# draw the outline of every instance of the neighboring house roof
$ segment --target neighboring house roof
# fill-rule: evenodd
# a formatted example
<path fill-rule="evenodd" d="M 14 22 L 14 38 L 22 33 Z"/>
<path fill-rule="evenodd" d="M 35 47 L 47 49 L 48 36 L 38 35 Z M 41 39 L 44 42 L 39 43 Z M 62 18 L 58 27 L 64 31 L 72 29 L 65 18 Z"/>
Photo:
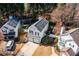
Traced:
<path fill-rule="evenodd" d="M 70 56 L 75 56 L 75 53 L 74 52 L 71 48 L 67 51 Z"/>
<path fill-rule="evenodd" d="M 20 21 L 18 20 L 10 20 L 4 24 L 1 28 L 1 29 L 5 35 L 6 34 L 7 34 L 12 30 L 16 31 L 16 29 L 17 29 L 19 25 L 18 25 Z"/>
<path fill-rule="evenodd" d="M 79 29 L 76 30 L 71 33 L 70 34 L 75 42 L 76 42 L 76 43 L 79 47 Z"/>
<path fill-rule="evenodd" d="M 9 25 L 15 28 L 16 28 L 16 27 L 18 23 L 19 22 L 15 20 L 12 20 L 8 21 L 7 25 Z"/>
<path fill-rule="evenodd" d="M 47 20 L 41 20 L 35 24 L 35 27 L 41 32 L 44 28 L 48 22 Z"/>
<path fill-rule="evenodd" d="M 77 30 L 78 29 L 79 29 L 79 28 L 75 28 L 70 30 L 69 30 L 66 32 L 71 33 Z"/>

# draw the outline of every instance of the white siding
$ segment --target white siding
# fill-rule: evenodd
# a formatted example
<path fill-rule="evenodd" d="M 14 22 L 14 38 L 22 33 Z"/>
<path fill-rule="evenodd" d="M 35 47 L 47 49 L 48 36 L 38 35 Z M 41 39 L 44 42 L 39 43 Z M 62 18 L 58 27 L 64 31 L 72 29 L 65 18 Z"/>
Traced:
<path fill-rule="evenodd" d="M 18 30 L 19 30 L 21 25 L 20 22 L 21 21 L 19 21 L 14 31 L 15 31 L 16 34 L 15 35 L 16 39 L 18 36 Z"/>
<path fill-rule="evenodd" d="M 73 40 L 71 47 L 76 54 L 77 52 L 78 46 L 77 45 Z M 74 48 L 73 46 L 74 44 Z"/>
<path fill-rule="evenodd" d="M 39 37 L 40 37 L 40 32 L 36 29 L 37 28 L 32 25 L 28 30 L 28 37 L 29 41 L 36 42 L 36 43 L 40 43 Z M 33 31 L 33 33 L 30 33 L 29 30 Z M 39 32 L 39 36 L 38 35 Z M 36 33 L 36 34 L 35 35 L 35 33 Z"/>
<path fill-rule="evenodd" d="M 4 31 L 8 31 L 6 32 L 8 33 L 2 32 L 6 34 L 9 33 L 9 32 L 12 28 L 15 32 L 15 38 L 19 37 L 18 36 L 18 30 L 20 27 L 20 21 L 18 21 L 16 27 L 12 27 L 14 26 L 7 24 L 11 22 L 11 20 L 9 21 L 2 26 L 1 29 Z M 7 27 L 7 29 L 4 28 Z M 16 22 L 16 21 L 15 20 L 15 22 Z M 13 22 L 13 24 L 14 24 L 14 23 Z"/>
<path fill-rule="evenodd" d="M 61 38 L 59 38 L 59 42 L 64 42 L 64 43 L 66 47 L 70 47 L 68 43 L 68 40 L 72 40 L 73 40 L 71 36 L 69 34 L 61 36 Z M 70 42 L 72 41 L 69 41 Z"/>
<path fill-rule="evenodd" d="M 70 35 L 70 34 L 62 36 L 61 37 L 61 41 L 59 38 L 59 42 L 62 41 L 66 42 L 65 45 L 65 47 L 69 48 L 73 48 L 72 49 L 76 54 L 77 52 L 78 46 L 74 41 L 74 40 Z M 61 49 L 63 48 L 64 47 L 59 44 L 60 49 Z"/>
<path fill-rule="evenodd" d="M 45 32 L 46 32 L 48 28 L 48 24 L 47 23 L 41 32 L 34 26 L 38 21 L 32 25 L 28 28 L 28 35 L 29 41 L 36 42 L 36 43 L 40 43 L 42 38 L 45 36 Z M 29 30 L 33 31 L 33 34 L 29 33 Z M 39 32 L 39 36 L 38 34 Z"/>

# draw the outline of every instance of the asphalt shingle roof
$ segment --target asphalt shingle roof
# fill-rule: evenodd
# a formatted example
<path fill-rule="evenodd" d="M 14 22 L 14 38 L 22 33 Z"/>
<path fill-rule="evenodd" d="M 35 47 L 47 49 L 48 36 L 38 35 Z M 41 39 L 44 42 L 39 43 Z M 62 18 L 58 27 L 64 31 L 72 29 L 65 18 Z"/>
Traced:
<path fill-rule="evenodd" d="M 46 21 L 48 20 L 40 20 L 39 22 L 35 24 L 35 27 L 41 32 L 44 28 L 48 22 Z"/>
<path fill-rule="evenodd" d="M 70 56 L 75 56 L 75 53 L 74 52 L 71 48 L 67 51 Z"/>
<path fill-rule="evenodd" d="M 79 29 L 78 29 L 73 32 L 69 34 L 73 37 L 73 38 L 77 45 L 79 46 Z"/>

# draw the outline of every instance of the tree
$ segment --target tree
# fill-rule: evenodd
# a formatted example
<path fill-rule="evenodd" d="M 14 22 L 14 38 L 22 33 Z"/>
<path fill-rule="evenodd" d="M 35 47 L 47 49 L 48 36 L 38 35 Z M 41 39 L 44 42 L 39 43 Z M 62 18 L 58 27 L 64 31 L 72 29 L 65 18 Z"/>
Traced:
<path fill-rule="evenodd" d="M 65 7 L 62 14 L 61 15 L 61 19 L 62 23 L 66 28 L 68 30 L 73 27 L 77 27 L 75 25 L 74 19 L 76 11 L 76 8 L 77 4 L 65 4 Z"/>
<path fill-rule="evenodd" d="M 41 44 L 47 45 L 51 44 L 51 42 L 49 38 L 50 37 L 46 35 L 46 36 L 43 37 L 41 41 Z"/>
<path fill-rule="evenodd" d="M 9 4 L 5 3 L 4 4 L 0 4 L 0 8 L 2 15 L 6 12 L 8 13 L 9 12 L 10 13 L 14 11 L 14 12 L 17 11 L 21 13 L 25 12 L 24 11 L 24 4 L 22 3 L 7 3 Z"/>
<path fill-rule="evenodd" d="M 44 13 L 50 11 L 48 10 L 52 10 L 57 7 L 57 6 L 56 2 L 55 4 L 51 3 L 52 4 L 48 3 L 38 3 L 40 4 L 35 3 L 31 3 L 30 5 L 29 3 L 29 11 L 33 14 L 37 14 L 35 13 L 39 14 L 37 13 L 42 12 Z"/>
<path fill-rule="evenodd" d="M 4 36 L 2 30 L 0 28 L 0 41 L 3 40 L 4 40 Z"/>

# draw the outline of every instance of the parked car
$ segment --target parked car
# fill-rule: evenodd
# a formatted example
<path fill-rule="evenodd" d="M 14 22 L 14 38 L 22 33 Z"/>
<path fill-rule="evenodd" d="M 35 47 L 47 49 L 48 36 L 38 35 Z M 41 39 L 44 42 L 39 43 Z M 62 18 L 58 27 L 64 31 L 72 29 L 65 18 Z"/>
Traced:
<path fill-rule="evenodd" d="M 16 47 L 14 40 L 11 40 L 7 42 L 6 49 L 7 51 L 11 51 L 15 50 L 15 45 Z"/>

